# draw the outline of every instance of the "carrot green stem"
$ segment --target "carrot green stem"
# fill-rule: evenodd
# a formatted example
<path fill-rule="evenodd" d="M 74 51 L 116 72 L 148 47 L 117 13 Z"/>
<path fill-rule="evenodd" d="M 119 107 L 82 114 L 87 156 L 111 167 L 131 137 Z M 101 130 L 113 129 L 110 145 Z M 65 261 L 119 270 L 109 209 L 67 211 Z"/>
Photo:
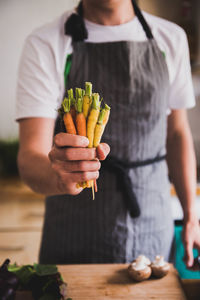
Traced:
<path fill-rule="evenodd" d="M 85 92 L 87 96 L 91 97 L 92 93 L 92 83 L 90 82 L 85 82 Z"/>
<path fill-rule="evenodd" d="M 99 115 L 97 123 L 101 125 L 102 123 L 103 125 L 104 116 L 105 118 L 106 110 L 104 109 L 102 109 Z"/>
<path fill-rule="evenodd" d="M 74 98 L 73 98 L 69 100 L 71 101 L 71 107 L 74 106 L 75 106 L 75 102 L 76 102 Z"/>
<path fill-rule="evenodd" d="M 92 96 L 92 101 L 93 99 L 92 104 L 92 109 L 99 110 L 100 108 L 100 98 L 98 93 L 93 93 Z"/>
<path fill-rule="evenodd" d="M 82 89 L 82 96 L 83 98 L 85 94 L 85 90 L 83 89 Z"/>
<path fill-rule="evenodd" d="M 82 113 L 83 109 L 83 100 L 80 98 L 79 97 L 76 103 L 76 110 L 78 113 Z"/>
<path fill-rule="evenodd" d="M 105 103 L 104 109 L 106 110 L 110 110 L 111 109 L 110 106 L 109 106 L 106 104 Z"/>
<path fill-rule="evenodd" d="M 74 97 L 73 94 L 73 89 L 72 88 L 68 90 L 68 97 L 71 101 Z"/>
<path fill-rule="evenodd" d="M 76 100 L 78 100 L 78 98 L 82 98 L 82 89 L 80 88 L 76 88 Z"/>
<path fill-rule="evenodd" d="M 70 99 L 66 98 L 65 97 L 62 103 L 62 106 L 65 113 L 66 113 L 70 111 L 71 103 Z"/>

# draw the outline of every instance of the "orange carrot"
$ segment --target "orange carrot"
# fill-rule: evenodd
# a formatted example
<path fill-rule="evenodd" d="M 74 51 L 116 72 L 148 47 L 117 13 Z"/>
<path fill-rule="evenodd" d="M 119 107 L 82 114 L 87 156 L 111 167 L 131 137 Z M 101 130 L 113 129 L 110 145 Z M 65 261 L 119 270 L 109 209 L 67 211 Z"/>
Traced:
<path fill-rule="evenodd" d="M 74 106 L 73 105 L 70 109 L 70 113 L 72 117 L 74 122 L 75 122 L 76 118 L 76 110 Z"/>
<path fill-rule="evenodd" d="M 70 112 L 72 116 L 74 122 L 75 124 L 76 116 L 75 101 L 73 94 L 73 90 L 72 88 L 68 90 L 68 98 L 69 98 L 71 103 L 70 108 Z"/>
<path fill-rule="evenodd" d="M 82 99 L 83 91 L 80 89 L 76 89 L 76 98 L 77 96 L 76 102 L 76 106 L 75 104 L 76 110 L 76 126 L 78 134 L 78 135 L 85 136 L 86 136 L 86 119 L 83 113 L 83 97 Z"/>
<path fill-rule="evenodd" d="M 96 193 L 98 192 L 97 180 L 95 178 L 94 183 L 95 194 Z"/>
<path fill-rule="evenodd" d="M 84 113 L 78 113 L 76 116 L 76 124 L 78 135 L 85 136 L 86 138 L 86 120 L 83 114 Z"/>
<path fill-rule="evenodd" d="M 64 112 L 63 120 L 65 125 L 66 132 L 70 134 L 76 134 L 76 128 L 74 124 L 72 116 L 70 112 L 70 100 L 66 98 L 63 101 L 62 105 Z"/>

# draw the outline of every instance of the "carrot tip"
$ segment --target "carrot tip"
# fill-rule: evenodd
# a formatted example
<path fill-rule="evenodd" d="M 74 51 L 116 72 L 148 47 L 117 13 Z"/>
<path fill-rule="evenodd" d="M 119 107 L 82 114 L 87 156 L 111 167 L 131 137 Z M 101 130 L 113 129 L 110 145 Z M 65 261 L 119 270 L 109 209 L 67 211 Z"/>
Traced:
<path fill-rule="evenodd" d="M 92 199 L 95 200 L 95 196 L 94 185 L 94 181 L 92 181 Z"/>
<path fill-rule="evenodd" d="M 97 180 L 95 178 L 94 185 L 95 193 L 99 192 L 98 191 Z"/>

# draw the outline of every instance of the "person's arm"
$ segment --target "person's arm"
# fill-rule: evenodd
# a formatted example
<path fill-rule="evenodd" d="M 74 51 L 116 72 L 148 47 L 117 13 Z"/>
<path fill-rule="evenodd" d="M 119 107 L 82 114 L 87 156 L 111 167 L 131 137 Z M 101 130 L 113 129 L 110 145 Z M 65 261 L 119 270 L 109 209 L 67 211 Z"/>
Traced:
<path fill-rule="evenodd" d="M 185 259 L 188 267 L 191 267 L 193 264 L 193 247 L 200 249 L 200 231 L 199 224 L 195 208 L 196 188 L 196 162 L 195 155 L 191 133 L 188 122 L 186 110 L 182 109 L 183 110 L 172 110 L 172 112 L 168 118 L 167 150 L 167 160 L 169 171 L 170 176 L 173 183 L 175 187 L 177 194 L 182 206 L 184 215 L 184 224 L 183 239 L 185 246 Z"/>
<path fill-rule="evenodd" d="M 20 146 L 18 156 L 18 165 L 21 176 L 25 183 L 31 187 L 36 192 L 47 195 L 64 194 L 68 194 L 75 195 L 81 192 L 82 188 L 77 189 L 75 183 L 98 178 L 99 174 L 100 163 L 97 159 L 104 160 L 109 151 L 109 146 L 106 144 L 102 144 L 96 149 L 90 149 L 86 148 L 88 144 L 88 139 L 84 137 L 72 135 L 65 133 L 58 134 L 53 138 L 55 120 L 48 118 L 28 118 L 19 121 L 20 129 Z"/>

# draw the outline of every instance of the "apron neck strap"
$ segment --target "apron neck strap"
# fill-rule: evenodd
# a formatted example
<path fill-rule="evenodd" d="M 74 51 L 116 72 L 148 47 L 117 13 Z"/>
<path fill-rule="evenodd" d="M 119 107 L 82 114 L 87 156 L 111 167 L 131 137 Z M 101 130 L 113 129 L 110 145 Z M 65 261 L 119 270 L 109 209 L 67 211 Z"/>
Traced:
<path fill-rule="evenodd" d="M 148 39 L 153 39 L 153 36 L 151 30 L 144 17 L 140 9 L 135 1 L 136 0 L 132 0 L 133 7 L 136 15 L 144 30 Z"/>
<path fill-rule="evenodd" d="M 64 31 L 66 35 L 70 35 L 72 38 L 73 42 L 76 42 L 83 41 L 88 38 L 88 32 L 86 28 L 83 16 L 83 5 L 81 0 L 77 8 L 77 13 L 73 13 L 67 20 L 64 25 Z"/>
<path fill-rule="evenodd" d="M 65 34 L 70 35 L 71 35 L 74 42 L 81 41 L 83 41 L 88 38 L 88 33 L 85 24 L 83 16 L 83 5 L 81 0 L 77 8 L 77 12 L 76 14 L 74 13 L 69 17 L 65 23 L 64 27 L 65 31 Z M 136 3 L 135 0 L 132 0 L 133 7 L 136 15 L 144 30 L 148 39 L 153 39 L 153 36 L 151 30 L 144 17 L 140 9 Z"/>

